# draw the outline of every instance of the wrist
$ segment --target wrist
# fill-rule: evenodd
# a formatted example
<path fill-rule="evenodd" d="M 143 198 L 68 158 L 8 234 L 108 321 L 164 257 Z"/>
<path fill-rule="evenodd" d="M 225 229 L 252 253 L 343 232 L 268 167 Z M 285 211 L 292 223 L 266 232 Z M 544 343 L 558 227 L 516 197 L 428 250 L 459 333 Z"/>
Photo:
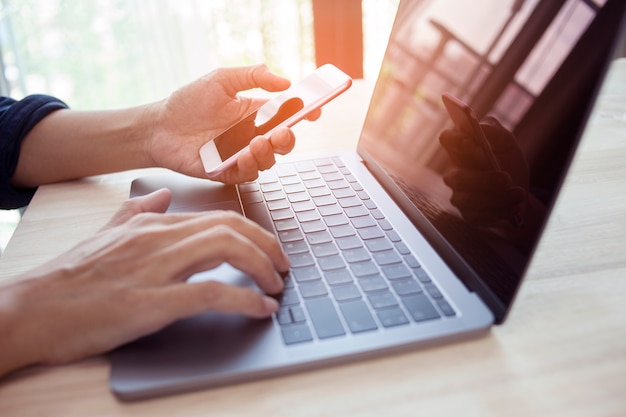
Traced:
<path fill-rule="evenodd" d="M 28 298 L 26 288 L 29 284 L 28 282 L 17 282 L 0 286 L 0 377 L 18 369 L 41 362 L 38 352 L 39 347 L 44 347 L 31 337 L 32 333 L 28 315 Z"/>
<path fill-rule="evenodd" d="M 160 127 L 163 102 L 159 101 L 147 105 L 141 106 L 137 118 L 136 126 L 137 134 L 141 141 L 142 163 L 143 167 L 151 167 L 160 166 L 154 155 L 154 144 L 157 140 L 158 136 L 162 130 Z"/>

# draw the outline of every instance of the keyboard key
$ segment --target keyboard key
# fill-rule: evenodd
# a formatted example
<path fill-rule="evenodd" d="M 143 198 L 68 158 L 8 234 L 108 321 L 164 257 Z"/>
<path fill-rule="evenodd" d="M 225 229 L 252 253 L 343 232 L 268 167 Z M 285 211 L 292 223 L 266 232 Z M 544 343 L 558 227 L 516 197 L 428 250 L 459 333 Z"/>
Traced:
<path fill-rule="evenodd" d="M 291 267 L 296 268 L 310 266 L 315 265 L 314 259 L 310 253 L 301 253 L 297 254 L 288 255 L 291 262 Z"/>
<path fill-rule="evenodd" d="M 368 209 L 372 210 L 377 208 L 377 207 L 373 200 L 369 199 L 371 200 L 364 200 L 363 203 Z"/>
<path fill-rule="evenodd" d="M 403 311 L 399 308 L 392 308 L 390 309 L 378 310 L 377 313 L 379 319 L 384 327 L 392 327 L 394 326 L 408 324 L 409 321 Z"/>
<path fill-rule="evenodd" d="M 287 230 L 278 232 L 278 234 L 280 241 L 284 243 L 302 240 L 304 239 L 304 237 L 299 229 L 294 229 L 290 230 Z"/>
<path fill-rule="evenodd" d="M 296 215 L 298 221 L 302 223 L 315 220 L 320 219 L 320 216 L 316 210 L 308 210 L 310 211 L 297 212 Z"/>
<path fill-rule="evenodd" d="M 342 301 L 353 300 L 361 298 L 361 294 L 357 287 L 353 284 L 346 285 L 336 286 L 331 289 L 333 296 L 336 301 Z"/>
<path fill-rule="evenodd" d="M 347 237 L 337 238 L 336 241 L 337 244 L 341 250 L 345 250 L 350 249 L 362 247 L 363 245 L 360 239 L 356 236 L 349 236 Z"/>
<path fill-rule="evenodd" d="M 420 264 L 414 256 L 409 254 L 410 255 L 404 256 L 404 259 L 407 264 L 410 268 L 420 268 L 421 266 Z"/>
<path fill-rule="evenodd" d="M 283 164 L 279 164 L 275 165 L 275 170 L 278 176 L 279 177 L 283 177 L 296 175 L 297 173 L 295 167 L 291 164 L 285 163 L 281 163 Z"/>
<path fill-rule="evenodd" d="M 352 276 L 347 269 L 340 269 L 338 270 L 324 271 L 324 275 L 326 282 L 332 286 L 350 283 L 353 281 Z"/>
<path fill-rule="evenodd" d="M 333 204 L 333 205 L 320 206 L 318 209 L 321 215 L 323 216 L 327 216 L 339 214 L 343 213 L 343 212 L 342 208 L 338 205 L 337 204 Z"/>
<path fill-rule="evenodd" d="M 278 182 L 278 178 L 273 170 L 265 170 L 267 171 L 263 171 L 259 172 L 259 175 L 257 181 L 260 185 L 274 182 Z"/>
<path fill-rule="evenodd" d="M 329 231 L 321 231 L 317 232 L 309 233 L 305 235 L 307 240 L 309 244 L 313 245 L 318 244 L 330 242 L 333 240 L 328 232 Z"/>
<path fill-rule="evenodd" d="M 415 275 L 421 283 L 429 283 L 432 281 L 431 280 L 427 273 L 421 268 L 417 268 L 419 269 L 415 269 L 414 272 Z"/>
<path fill-rule="evenodd" d="M 306 307 L 318 337 L 321 339 L 343 335 L 345 335 L 345 331 L 334 306 L 332 301 L 328 298 L 317 298 L 317 299 L 306 300 Z"/>
<path fill-rule="evenodd" d="M 344 179 L 340 179 L 340 180 L 333 181 L 329 181 L 327 182 L 327 186 L 332 190 L 334 190 L 342 188 L 349 188 L 350 186 Z"/>
<path fill-rule="evenodd" d="M 321 231 L 326 230 L 326 225 L 320 220 L 313 220 L 315 221 L 305 222 L 301 224 L 303 232 L 305 233 L 309 233 Z"/>
<path fill-rule="evenodd" d="M 373 256 L 376 262 L 381 266 L 393 264 L 402 262 L 402 260 L 398 254 L 393 250 L 389 250 L 385 251 L 373 252 Z"/>
<path fill-rule="evenodd" d="M 271 182 L 263 184 L 260 185 L 260 189 L 265 193 L 275 191 L 279 191 L 283 188 L 282 187 L 280 183 L 276 181 L 277 182 Z"/>
<path fill-rule="evenodd" d="M 295 217 L 291 209 L 281 209 L 279 210 L 271 211 L 270 214 L 272 218 L 274 221 L 286 219 Z"/>
<path fill-rule="evenodd" d="M 333 195 L 337 198 L 341 198 L 352 197 L 355 195 L 353 191 L 349 188 L 344 188 L 340 189 L 337 189 L 332 191 Z"/>
<path fill-rule="evenodd" d="M 355 196 L 356 197 L 338 198 L 337 201 L 341 207 L 345 208 L 352 207 L 360 206 L 361 205 L 361 201 Z"/>
<path fill-rule="evenodd" d="M 300 183 L 300 178 L 296 175 L 291 175 L 293 176 L 289 176 L 281 177 L 280 180 L 281 184 L 286 185 Z"/>
<path fill-rule="evenodd" d="M 330 195 L 322 195 L 324 196 L 314 197 L 313 199 L 317 207 L 321 206 L 335 204 L 336 201 L 334 197 Z"/>
<path fill-rule="evenodd" d="M 305 325 L 287 326 L 283 327 L 281 330 L 284 342 L 288 345 L 305 342 L 312 341 L 313 339 L 310 331 L 308 325 L 304 324 Z"/>
<path fill-rule="evenodd" d="M 282 245 L 285 252 L 288 255 L 308 252 L 309 250 L 308 246 L 304 240 L 301 241 L 293 242 L 286 243 Z"/>
<path fill-rule="evenodd" d="M 306 190 L 304 185 L 301 183 L 297 183 L 295 184 L 290 184 L 283 187 L 284 192 L 288 194 L 303 192 Z"/>
<path fill-rule="evenodd" d="M 353 218 L 353 217 L 366 216 L 370 213 L 369 212 L 364 206 L 361 205 L 353 207 L 349 207 L 345 209 L 345 213 L 348 217 Z"/>
<path fill-rule="evenodd" d="M 279 220 L 274 222 L 274 225 L 277 231 L 284 231 L 289 230 L 298 229 L 299 226 L 297 221 L 293 218 L 288 218 L 290 219 Z"/>
<path fill-rule="evenodd" d="M 401 255 L 410 255 L 411 252 L 404 242 L 398 242 L 394 245 L 396 249 Z M 405 259 L 406 261 L 406 256 Z"/>
<path fill-rule="evenodd" d="M 355 217 L 351 219 L 351 221 L 354 227 L 358 229 L 361 228 L 374 226 L 377 224 L 375 220 L 372 217 L 368 216 L 362 216 L 358 217 Z"/>
<path fill-rule="evenodd" d="M 306 317 L 303 308 L 299 306 L 290 306 L 290 311 L 293 323 L 302 323 L 306 321 Z"/>
<path fill-rule="evenodd" d="M 304 310 L 299 306 L 291 306 L 289 307 L 284 307 L 279 310 L 277 314 L 277 319 L 281 325 L 296 323 L 302 323 L 306 321 L 306 317 L 304 314 Z"/>
<path fill-rule="evenodd" d="M 334 156 L 332 159 L 334 163 L 337 167 L 345 167 L 345 165 L 343 161 L 340 157 Z"/>
<path fill-rule="evenodd" d="M 325 271 L 345 268 L 345 264 L 341 256 L 337 255 L 330 256 L 317 259 L 321 270 Z"/>
<path fill-rule="evenodd" d="M 313 179 L 304 181 L 304 186 L 308 189 L 321 187 L 325 187 L 325 182 L 320 178 L 315 178 Z"/>
<path fill-rule="evenodd" d="M 269 201 L 267 202 L 267 206 L 269 210 L 276 210 L 289 208 L 290 206 L 289 202 L 285 199 L 279 199 L 281 200 L 277 200 Z"/>
<path fill-rule="evenodd" d="M 390 291 L 386 291 L 381 293 L 373 293 L 368 295 L 368 299 L 370 303 L 374 309 L 379 309 L 393 307 L 398 306 L 398 303 L 394 295 Z"/>
<path fill-rule="evenodd" d="M 247 183 L 239 184 L 238 187 L 239 191 L 242 193 L 250 192 L 259 190 L 259 186 L 258 183 L 254 182 L 251 182 Z"/>
<path fill-rule="evenodd" d="M 313 281 L 315 282 L 305 283 L 299 285 L 299 289 L 301 294 L 303 298 L 310 298 L 322 296 L 328 294 L 325 284 L 321 281 Z"/>
<path fill-rule="evenodd" d="M 361 238 L 365 240 L 379 238 L 384 236 L 384 234 L 377 225 L 372 227 L 369 227 L 365 228 L 357 229 L 358 234 L 362 237 Z"/>
<path fill-rule="evenodd" d="M 385 218 L 385 217 L 382 212 L 378 209 L 375 209 L 371 210 L 371 212 L 372 216 L 377 220 L 381 220 Z"/>
<path fill-rule="evenodd" d="M 384 290 L 388 288 L 386 281 L 379 275 L 375 275 L 377 276 L 373 276 L 363 277 L 358 279 L 359 284 L 362 290 L 366 293 Z"/>
<path fill-rule="evenodd" d="M 279 309 L 280 310 L 276 313 L 277 321 L 282 325 L 291 324 L 293 323 L 292 319 L 291 314 L 288 307 L 284 307 Z"/>
<path fill-rule="evenodd" d="M 342 252 L 344 257 L 348 263 L 352 263 L 357 262 L 366 261 L 371 259 L 368 251 L 361 247 L 362 248 L 349 249 Z"/>
<path fill-rule="evenodd" d="M 365 241 L 365 243 L 367 247 L 371 252 L 375 252 L 387 250 L 392 249 L 393 247 L 385 237 L 379 237 L 381 238 L 370 239 Z"/>
<path fill-rule="evenodd" d="M 316 171 L 315 165 L 310 161 L 300 161 L 302 162 L 298 162 L 294 163 L 294 166 L 297 171 L 301 173 L 304 172 Z"/>
<path fill-rule="evenodd" d="M 299 212 L 312 210 L 316 209 L 312 201 L 308 200 L 306 201 L 296 202 L 292 204 L 292 207 L 295 212 Z"/>
<path fill-rule="evenodd" d="M 439 314 L 432 305 L 425 294 L 417 294 L 417 295 L 413 295 L 401 298 L 403 303 L 413 318 L 416 322 L 435 319 L 440 317 Z"/>
<path fill-rule="evenodd" d="M 335 226 L 344 225 L 349 223 L 348 220 L 345 215 L 341 214 L 333 214 L 335 215 L 324 216 L 324 222 L 330 227 Z"/>
<path fill-rule="evenodd" d="M 305 191 L 301 192 L 300 192 L 289 194 L 287 196 L 290 202 L 293 203 L 305 201 L 310 200 L 309 194 Z"/>
<path fill-rule="evenodd" d="M 273 191 L 265 193 L 264 192 L 265 200 L 269 202 L 270 201 L 285 199 L 286 197 L 283 191 L 279 190 L 277 191 Z"/>
<path fill-rule="evenodd" d="M 338 172 L 338 170 L 335 166 L 331 165 L 325 165 L 327 166 L 322 166 L 318 167 L 318 171 L 323 174 L 329 173 Z"/>
<path fill-rule="evenodd" d="M 389 231 L 393 229 L 393 227 L 388 220 L 384 219 L 382 219 L 378 221 L 378 223 L 382 230 L 387 231 Z"/>
<path fill-rule="evenodd" d="M 387 233 L 387 237 L 394 243 L 399 242 L 402 240 L 401 238 L 395 230 L 391 230 L 386 232 Z"/>
<path fill-rule="evenodd" d="M 322 174 L 322 178 L 327 182 L 332 181 L 343 179 L 343 174 L 337 171 L 323 172 L 325 170 L 319 170 Z"/>
<path fill-rule="evenodd" d="M 318 168 L 322 166 L 329 165 L 333 165 L 333 163 L 331 159 L 327 158 L 322 158 L 324 159 L 317 159 L 312 162 L 318 167 Z"/>
<path fill-rule="evenodd" d="M 441 300 L 437 300 L 437 304 L 443 313 L 448 317 L 455 316 L 456 314 L 454 310 L 446 300 L 442 299 Z"/>
<path fill-rule="evenodd" d="M 308 191 L 311 197 L 315 198 L 316 197 L 326 196 L 330 196 L 331 194 L 330 188 L 329 190 L 328 187 L 324 186 L 325 187 L 315 188 L 309 189 Z"/>
<path fill-rule="evenodd" d="M 379 271 L 374 263 L 370 261 L 366 261 L 364 262 L 354 263 L 350 264 L 350 268 L 354 274 L 354 275 L 358 277 L 362 277 L 370 275 L 378 274 Z"/>
<path fill-rule="evenodd" d="M 323 257 L 327 256 L 336 255 L 339 253 L 334 243 L 330 242 L 317 245 L 312 245 L 311 248 L 313 252 L 316 257 Z"/>
<path fill-rule="evenodd" d="M 292 268 L 291 271 L 295 280 L 299 283 L 308 282 L 322 279 L 321 278 L 321 274 L 316 266 L 309 266 L 311 267 L 299 268 Z"/>
<path fill-rule="evenodd" d="M 300 172 L 300 178 L 304 181 L 313 179 L 320 178 L 320 174 L 315 170 L 313 171 Z"/>
<path fill-rule="evenodd" d="M 350 225 L 346 224 L 347 225 L 343 225 L 331 227 L 329 229 L 333 237 L 337 238 L 355 235 L 355 231 L 354 230 Z"/>
<path fill-rule="evenodd" d="M 282 293 L 278 298 L 278 300 L 281 306 L 285 306 L 296 305 L 300 303 L 299 297 L 297 293 L 294 289 L 285 289 Z"/>
<path fill-rule="evenodd" d="M 360 300 L 340 303 L 339 307 L 352 333 L 358 333 L 377 329 L 378 327 L 364 301 Z"/>
<path fill-rule="evenodd" d="M 443 295 L 435 285 L 436 284 L 429 283 L 424 286 L 426 290 L 431 296 L 432 297 L 436 299 L 443 298 Z"/>
<path fill-rule="evenodd" d="M 367 193 L 367 192 L 363 190 L 360 190 L 356 192 L 358 196 L 361 200 L 369 200 L 370 198 L 370 197 Z"/>
<path fill-rule="evenodd" d="M 382 270 L 385 276 L 390 280 L 398 279 L 403 278 L 407 278 L 411 277 L 411 273 L 405 265 L 401 264 L 392 264 L 394 265 L 383 266 Z"/>
<path fill-rule="evenodd" d="M 422 293 L 422 289 L 415 279 L 411 278 L 403 279 L 392 281 L 391 283 L 394 289 L 399 296 L 403 296 L 411 294 L 417 294 Z"/>
<path fill-rule="evenodd" d="M 363 189 L 363 187 L 359 184 L 357 179 L 351 174 L 349 174 L 345 176 L 345 178 L 352 186 L 355 191 L 359 191 Z"/>

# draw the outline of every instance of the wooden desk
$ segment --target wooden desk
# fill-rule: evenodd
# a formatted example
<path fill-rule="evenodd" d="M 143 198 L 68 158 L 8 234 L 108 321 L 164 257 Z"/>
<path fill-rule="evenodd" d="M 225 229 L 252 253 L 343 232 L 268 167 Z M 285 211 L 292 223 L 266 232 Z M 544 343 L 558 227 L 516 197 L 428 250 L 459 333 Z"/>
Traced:
<path fill-rule="evenodd" d="M 102 416 L 168 416 L 179 415 L 292 416 L 327 415 L 339 416 L 392 415 L 537 416 L 626 416 L 626 193 L 626 58 L 614 64 L 583 145 L 558 206 L 509 319 L 484 338 L 320 370 L 130 404 L 119 403 L 108 390 L 108 361 L 100 356 L 71 365 L 51 368 L 41 367 L 24 370 L 0 382 L 0 415 L 5 416 Z M 102 226 L 128 195 L 130 178 L 146 173 L 142 170 L 42 187 L 32 202 L 0 262 L 1 279 L 6 279 L 69 248 Z M 299 141 L 296 152 L 324 149 L 342 149 L 354 147 L 371 90 L 371 83 L 358 83 L 346 95 L 329 105 L 318 123 L 298 126 Z"/>

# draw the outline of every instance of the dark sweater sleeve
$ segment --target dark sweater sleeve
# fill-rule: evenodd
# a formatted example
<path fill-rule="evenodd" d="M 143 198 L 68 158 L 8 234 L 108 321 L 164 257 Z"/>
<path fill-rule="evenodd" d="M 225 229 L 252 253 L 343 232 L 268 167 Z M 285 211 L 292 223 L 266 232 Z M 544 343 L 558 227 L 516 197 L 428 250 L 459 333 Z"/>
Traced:
<path fill-rule="evenodd" d="M 0 97 L 0 156 L 2 164 L 0 168 L 0 208 L 6 209 L 23 207 L 29 203 L 37 189 L 19 189 L 12 187 L 10 180 L 15 171 L 19 157 L 22 141 L 31 129 L 46 116 L 55 110 L 67 108 L 66 104 L 54 97 L 43 95 L 30 95 L 19 101 L 5 97 Z"/>

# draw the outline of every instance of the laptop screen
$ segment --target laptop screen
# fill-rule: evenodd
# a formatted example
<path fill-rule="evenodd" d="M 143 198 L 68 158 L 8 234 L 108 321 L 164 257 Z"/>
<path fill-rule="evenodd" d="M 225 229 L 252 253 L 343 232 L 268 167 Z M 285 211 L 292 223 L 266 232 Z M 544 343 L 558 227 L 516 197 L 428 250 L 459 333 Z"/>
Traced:
<path fill-rule="evenodd" d="M 401 1 L 359 144 L 359 152 L 420 230 L 425 234 L 468 288 L 479 293 L 495 312 L 497 321 L 502 321 L 509 308 L 542 230 L 584 125 L 621 27 L 626 2 L 622 0 L 479 0 L 468 2 L 453 0 Z M 472 113 L 481 121 L 480 125 L 472 124 Z M 444 105 L 443 94 L 448 94 L 448 106 Z"/>

